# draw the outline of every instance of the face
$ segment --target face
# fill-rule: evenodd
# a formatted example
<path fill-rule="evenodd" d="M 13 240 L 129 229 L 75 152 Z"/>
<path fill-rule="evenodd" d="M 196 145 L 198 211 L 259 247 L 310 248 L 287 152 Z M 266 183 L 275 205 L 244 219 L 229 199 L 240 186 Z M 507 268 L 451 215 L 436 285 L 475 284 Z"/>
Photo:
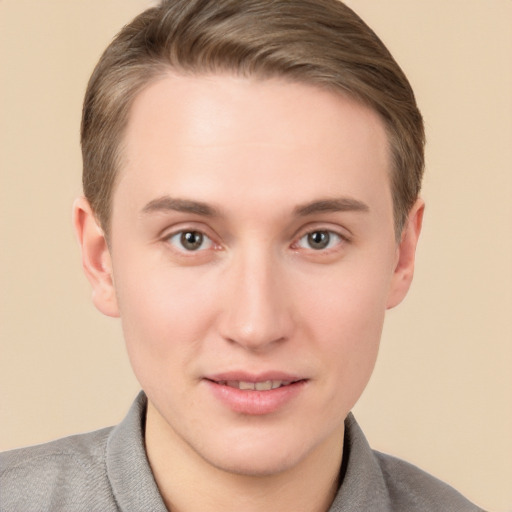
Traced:
<path fill-rule="evenodd" d="M 409 285 L 419 221 L 401 245 L 396 244 L 393 223 L 388 144 L 383 124 L 373 111 L 340 95 L 303 84 L 222 76 L 188 77 L 170 75 L 141 92 L 134 103 L 124 141 L 124 162 L 113 197 L 110 252 L 99 242 L 95 245 L 96 277 L 92 277 L 96 305 L 107 314 L 121 316 L 130 361 L 150 403 L 147 421 L 157 426 L 172 442 L 186 445 L 205 462 L 219 468 L 245 474 L 271 474 L 291 468 L 329 444 L 341 442 L 344 420 L 368 382 L 377 354 L 385 310 L 401 300 Z M 82 226 L 93 221 L 82 207 Z M 87 233 L 81 239 L 87 254 Z"/>

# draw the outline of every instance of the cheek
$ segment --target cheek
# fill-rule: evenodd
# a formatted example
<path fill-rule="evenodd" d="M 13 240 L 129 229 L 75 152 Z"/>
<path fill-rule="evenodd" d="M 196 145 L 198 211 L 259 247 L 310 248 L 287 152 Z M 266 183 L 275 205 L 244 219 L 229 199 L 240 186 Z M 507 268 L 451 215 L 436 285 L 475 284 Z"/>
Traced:
<path fill-rule="evenodd" d="M 194 355 L 198 352 L 206 331 L 214 315 L 214 307 L 210 298 L 212 294 L 208 293 L 208 282 L 196 275 L 169 267 L 161 267 L 146 265 L 143 273 L 138 277 L 133 266 L 129 274 L 120 274 L 115 281 L 124 335 L 129 356 L 135 372 L 141 380 L 142 375 L 153 373 L 155 378 L 161 372 L 164 378 L 172 368 L 182 367 L 194 359 Z"/>
<path fill-rule="evenodd" d="M 364 340 L 378 338 L 382 327 L 390 281 L 391 273 L 376 265 L 366 265 L 362 261 L 355 264 L 340 265 L 331 272 L 311 277 L 307 275 L 302 286 L 303 290 L 298 295 L 303 298 L 301 308 L 311 320 L 312 325 L 324 330 L 326 334 L 330 332 L 337 335 L 348 344 L 364 344 Z"/>
<path fill-rule="evenodd" d="M 358 399 L 369 379 L 373 369 L 377 355 L 385 316 L 385 306 L 389 279 L 381 277 L 386 274 L 378 271 L 371 272 L 371 267 L 366 267 L 366 272 L 357 271 L 353 267 L 351 272 L 341 271 L 322 282 L 323 286 L 309 287 L 310 293 L 303 295 L 304 299 L 301 308 L 305 315 L 304 326 L 310 331 L 309 338 L 315 340 L 318 346 L 317 353 L 322 355 L 325 365 L 331 369 L 325 375 L 329 382 L 333 400 L 344 400 L 342 407 L 348 411 Z M 344 392 L 338 393 L 341 388 Z"/>
<path fill-rule="evenodd" d="M 322 332 L 318 333 L 317 338 L 322 345 L 319 350 L 330 358 L 328 364 L 336 367 L 332 373 L 335 378 L 343 380 L 345 386 L 354 386 L 359 387 L 362 382 L 366 383 L 373 369 L 379 346 L 384 319 L 384 309 L 379 301 L 375 301 L 370 298 L 357 296 L 351 293 L 349 300 L 340 299 L 331 302 L 316 312 L 317 319 L 316 324 Z"/>

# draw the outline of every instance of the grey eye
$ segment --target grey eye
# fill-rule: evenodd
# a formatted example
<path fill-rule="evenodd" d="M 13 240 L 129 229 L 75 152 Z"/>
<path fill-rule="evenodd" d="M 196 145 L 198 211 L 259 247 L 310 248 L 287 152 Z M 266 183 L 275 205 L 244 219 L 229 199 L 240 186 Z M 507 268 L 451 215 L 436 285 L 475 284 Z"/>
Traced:
<path fill-rule="evenodd" d="M 330 233 L 325 231 L 315 231 L 307 235 L 307 239 L 309 246 L 313 249 L 319 250 L 325 248 L 329 245 L 330 239 Z"/>
<path fill-rule="evenodd" d="M 336 233 L 332 231 L 326 230 L 316 230 L 318 231 L 313 231 L 301 237 L 298 243 L 298 246 L 305 249 L 312 249 L 318 251 L 331 248 L 338 244 L 342 241 L 342 237 Z"/>
<path fill-rule="evenodd" d="M 190 252 L 211 248 L 213 244 L 211 239 L 199 231 L 194 231 L 192 230 L 188 231 L 184 230 L 176 233 L 168 239 L 170 244 L 171 244 L 181 251 Z"/>
<path fill-rule="evenodd" d="M 183 232 L 180 237 L 180 242 L 185 249 L 189 250 L 194 251 L 200 248 L 203 242 L 203 235 L 198 232 L 193 231 L 191 232 Z"/>

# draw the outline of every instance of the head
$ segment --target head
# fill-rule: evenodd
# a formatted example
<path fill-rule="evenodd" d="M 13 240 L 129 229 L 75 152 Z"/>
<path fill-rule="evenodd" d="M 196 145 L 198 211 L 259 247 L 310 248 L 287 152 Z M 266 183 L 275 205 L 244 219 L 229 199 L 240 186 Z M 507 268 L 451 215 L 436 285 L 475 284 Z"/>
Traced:
<path fill-rule="evenodd" d="M 170 71 L 187 75 L 226 73 L 246 77 L 273 78 L 278 77 L 338 92 L 366 105 L 379 114 L 387 131 L 391 163 L 390 176 L 393 201 L 395 230 L 398 241 L 408 213 L 420 191 L 424 165 L 424 127 L 409 82 L 392 56 L 374 32 L 349 8 L 338 0 L 302 0 L 291 2 L 287 0 L 225 0 L 211 1 L 189 0 L 163 0 L 161 5 L 143 12 L 121 31 L 103 54 L 90 80 L 84 103 L 82 123 L 83 183 L 85 194 L 105 233 L 109 236 L 112 199 L 123 157 L 122 145 L 132 103 L 140 92 Z"/>
<path fill-rule="evenodd" d="M 368 383 L 377 354 L 385 312 L 403 299 L 411 282 L 415 248 L 421 224 L 422 202 L 417 200 L 422 171 L 423 129 L 413 94 L 402 72 L 373 32 L 351 11 L 337 0 L 174 0 L 145 12 L 124 28 L 104 54 L 91 79 L 85 102 L 83 122 L 84 182 L 86 199 L 77 203 L 74 220 L 82 247 L 84 268 L 92 284 L 97 307 L 107 315 L 120 316 L 131 363 L 149 399 L 146 439 L 151 460 L 151 444 L 157 437 L 191 459 L 239 474 L 261 475 L 282 473 L 322 455 L 339 453 L 344 419 Z"/>

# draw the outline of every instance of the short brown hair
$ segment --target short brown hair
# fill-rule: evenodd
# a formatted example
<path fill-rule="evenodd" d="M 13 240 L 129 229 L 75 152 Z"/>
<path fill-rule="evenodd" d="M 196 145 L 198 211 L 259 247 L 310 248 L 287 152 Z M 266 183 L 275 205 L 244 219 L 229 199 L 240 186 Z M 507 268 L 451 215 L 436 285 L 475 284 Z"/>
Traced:
<path fill-rule="evenodd" d="M 394 208 L 395 231 L 399 237 L 408 213 L 419 194 L 424 166 L 424 127 L 411 86 L 400 68 L 379 38 L 352 10 L 338 0 L 163 0 L 159 6 L 148 9 L 123 28 L 102 55 L 90 79 L 84 101 L 81 136 L 83 160 L 83 190 L 107 236 L 109 232 L 112 196 L 122 159 L 122 138 L 128 121 L 131 104 L 141 90 L 165 75 L 169 69 L 184 73 L 201 74 L 229 72 L 244 76 L 256 75 L 263 78 L 282 77 L 339 91 L 364 103 L 379 113 L 385 124 L 389 139 L 392 168 L 391 184 Z"/>

